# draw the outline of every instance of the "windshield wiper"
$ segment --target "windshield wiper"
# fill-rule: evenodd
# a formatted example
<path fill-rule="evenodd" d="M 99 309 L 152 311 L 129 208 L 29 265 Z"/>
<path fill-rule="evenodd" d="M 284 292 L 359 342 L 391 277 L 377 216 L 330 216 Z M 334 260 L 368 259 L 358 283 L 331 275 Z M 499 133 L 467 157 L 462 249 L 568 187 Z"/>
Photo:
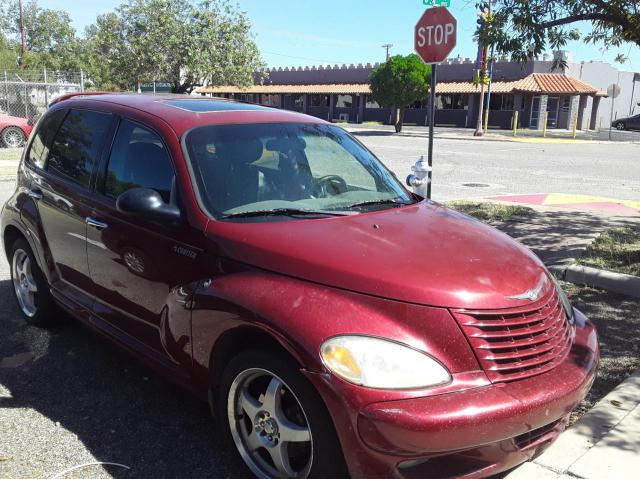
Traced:
<path fill-rule="evenodd" d="M 276 209 L 247 211 L 227 214 L 222 216 L 223 219 L 249 217 L 272 216 L 348 216 L 353 215 L 358 213 L 351 211 L 323 210 L 311 210 L 291 208 L 274 208 Z"/>
<path fill-rule="evenodd" d="M 405 206 L 413 203 L 410 202 L 406 202 L 389 199 L 382 199 L 376 200 L 365 201 L 348 205 L 347 208 L 359 207 L 373 205 L 392 205 L 396 207 Z"/>

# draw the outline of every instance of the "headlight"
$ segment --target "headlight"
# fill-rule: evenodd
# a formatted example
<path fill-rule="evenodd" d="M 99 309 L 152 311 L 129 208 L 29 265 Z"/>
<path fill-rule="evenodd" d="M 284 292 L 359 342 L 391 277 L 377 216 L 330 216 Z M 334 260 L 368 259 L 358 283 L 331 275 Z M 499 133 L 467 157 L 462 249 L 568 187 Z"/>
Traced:
<path fill-rule="evenodd" d="M 329 339 L 322 344 L 320 352 L 322 360 L 326 367 L 335 374 L 349 382 L 371 388 L 388 389 L 413 389 L 427 387 L 446 383 L 450 381 L 451 377 L 447 369 L 434 359 L 427 355 L 403 345 L 387 340 L 363 336 L 340 336 Z"/>
<path fill-rule="evenodd" d="M 574 324 L 575 319 L 574 315 L 574 311 L 570 301 L 560 285 L 555 281 L 556 288 L 558 292 L 560 300 L 567 316 L 568 320 L 570 324 Z"/>

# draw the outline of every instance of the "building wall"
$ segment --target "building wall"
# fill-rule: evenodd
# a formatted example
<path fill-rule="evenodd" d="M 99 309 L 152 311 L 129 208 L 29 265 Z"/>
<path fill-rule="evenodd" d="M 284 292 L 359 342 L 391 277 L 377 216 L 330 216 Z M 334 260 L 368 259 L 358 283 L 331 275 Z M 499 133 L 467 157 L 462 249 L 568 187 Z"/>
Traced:
<path fill-rule="evenodd" d="M 613 119 L 622 118 L 640 113 L 639 101 L 640 103 L 640 76 L 631 72 L 621 71 L 607 63 L 598 61 L 590 62 L 570 63 L 567 71 L 568 75 L 575 77 L 603 90 L 613 83 L 618 83 L 621 88 L 621 93 L 613 103 Z M 610 123 L 612 98 L 602 98 L 599 104 L 596 120 L 596 127 L 608 127 Z M 589 102 L 585 114 L 591 115 L 591 109 L 593 102 Z M 636 81 L 634 90 L 634 76 Z"/>

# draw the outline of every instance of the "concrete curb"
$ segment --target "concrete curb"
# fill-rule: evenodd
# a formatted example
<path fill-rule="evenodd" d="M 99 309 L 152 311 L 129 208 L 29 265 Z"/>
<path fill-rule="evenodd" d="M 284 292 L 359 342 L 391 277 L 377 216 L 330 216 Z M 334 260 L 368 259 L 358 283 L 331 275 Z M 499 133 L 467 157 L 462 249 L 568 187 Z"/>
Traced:
<path fill-rule="evenodd" d="M 633 449 L 637 439 L 633 433 L 624 433 L 637 424 L 638 407 L 640 409 L 640 371 L 639 369 L 600 401 L 584 416 L 576 423 L 566 430 L 542 455 L 512 471 L 503 479 L 558 479 L 568 477 L 576 478 L 599 479 L 619 477 L 632 477 L 627 474 L 639 465 L 628 462 L 640 462 Z M 622 470 L 628 471 L 626 475 Z"/>
<path fill-rule="evenodd" d="M 585 266 L 575 265 L 570 265 L 565 268 L 561 275 L 562 279 L 569 282 L 577 284 L 581 284 L 633 297 L 640 298 L 640 277 L 607 271 Z"/>
<path fill-rule="evenodd" d="M 469 141 L 482 141 L 505 142 L 521 143 L 542 144 L 574 144 L 578 143 L 589 144 L 608 144 L 612 143 L 623 144 L 636 144 L 640 142 L 635 140 L 607 140 L 587 138 L 570 138 L 550 136 L 546 138 L 534 136 L 523 135 L 514 137 L 510 136 L 498 135 L 494 136 L 490 133 L 481 137 L 454 135 L 440 132 L 436 132 L 433 138 L 438 139 Z M 356 136 L 371 136 L 375 133 L 386 136 L 410 137 L 428 139 L 428 133 L 408 132 L 395 133 L 394 131 L 387 130 L 369 129 L 365 128 L 361 129 L 357 128 L 343 127 L 347 131 Z"/>

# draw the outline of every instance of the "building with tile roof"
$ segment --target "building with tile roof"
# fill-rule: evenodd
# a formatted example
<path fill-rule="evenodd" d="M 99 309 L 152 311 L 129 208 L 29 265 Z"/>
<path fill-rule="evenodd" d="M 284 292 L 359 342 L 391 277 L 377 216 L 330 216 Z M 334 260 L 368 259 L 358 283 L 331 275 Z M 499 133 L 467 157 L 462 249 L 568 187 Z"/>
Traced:
<path fill-rule="evenodd" d="M 605 85 L 598 81 L 597 70 L 613 67 L 599 62 L 576 64 L 569 63 L 564 71 L 552 71 L 553 61 L 535 60 L 522 65 L 511 61 L 502 60 L 494 63 L 490 100 L 489 128 L 511 129 L 517 115 L 518 127 L 543 129 L 545 118 L 549 128 L 572 128 L 575 122 L 578 129 L 592 129 L 608 125 L 610 108 L 602 108 L 603 103 L 609 106 Z M 203 86 L 196 90 L 198 94 L 228 97 L 302 112 L 332 121 L 343 121 L 359 123 L 371 121 L 390 123 L 393 115 L 390 109 L 380 107 L 371 96 L 369 78 L 376 65 L 348 65 L 320 66 L 268 69 L 256 74 L 256 85 L 244 89 L 234 86 Z M 439 126 L 474 127 L 477 115 L 480 88 L 471 82 L 475 65 L 470 59 L 457 58 L 443 63 L 438 70 L 435 122 Z M 405 109 L 404 119 L 407 124 L 428 125 L 428 92 L 423 100 Z M 613 118 L 622 116 L 626 109 L 635 110 L 628 104 L 640 99 L 640 75 L 620 72 L 629 85 L 623 86 L 623 91 L 631 92 L 632 86 L 627 77 L 638 81 L 637 93 L 624 102 L 619 102 Z"/>

